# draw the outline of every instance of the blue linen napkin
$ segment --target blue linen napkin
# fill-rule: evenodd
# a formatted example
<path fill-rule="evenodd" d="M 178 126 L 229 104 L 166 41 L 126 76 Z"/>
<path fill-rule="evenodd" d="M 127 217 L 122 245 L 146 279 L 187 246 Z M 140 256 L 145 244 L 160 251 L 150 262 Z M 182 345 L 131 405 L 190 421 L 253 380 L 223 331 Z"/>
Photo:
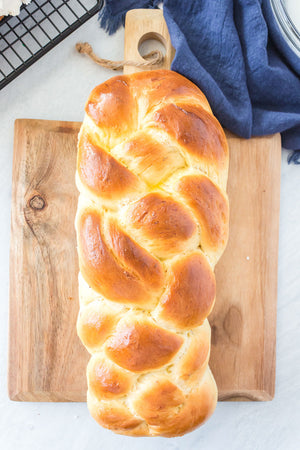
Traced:
<path fill-rule="evenodd" d="M 163 0 L 164 14 L 176 54 L 172 64 L 172 69 L 184 75 L 195 83 L 206 95 L 216 116 L 224 127 L 238 135 L 247 138 L 281 132 L 283 146 L 288 149 L 300 150 L 300 60 L 284 40 L 273 15 L 269 0 Z M 110 34 L 114 33 L 124 21 L 126 11 L 135 8 L 155 8 L 162 1 L 158 0 L 106 0 L 105 6 L 99 13 L 100 26 Z M 296 151 L 288 160 L 300 165 L 300 151 Z"/>

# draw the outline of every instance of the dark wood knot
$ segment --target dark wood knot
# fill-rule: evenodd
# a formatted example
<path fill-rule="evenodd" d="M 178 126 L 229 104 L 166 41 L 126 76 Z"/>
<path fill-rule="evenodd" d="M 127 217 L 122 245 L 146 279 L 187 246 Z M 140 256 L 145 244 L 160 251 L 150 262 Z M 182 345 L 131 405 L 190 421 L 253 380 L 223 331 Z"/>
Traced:
<path fill-rule="evenodd" d="M 44 199 L 39 195 L 35 195 L 30 199 L 29 204 L 29 206 L 34 210 L 40 210 L 44 209 L 44 208 L 46 204 Z"/>
<path fill-rule="evenodd" d="M 231 306 L 228 311 L 223 321 L 223 328 L 229 339 L 232 343 L 236 345 L 240 345 L 241 343 L 243 331 L 243 321 L 241 311 L 235 306 Z"/>
<path fill-rule="evenodd" d="M 219 339 L 219 334 L 218 327 L 214 324 L 212 324 L 211 327 L 211 342 L 212 346 L 216 346 Z"/>

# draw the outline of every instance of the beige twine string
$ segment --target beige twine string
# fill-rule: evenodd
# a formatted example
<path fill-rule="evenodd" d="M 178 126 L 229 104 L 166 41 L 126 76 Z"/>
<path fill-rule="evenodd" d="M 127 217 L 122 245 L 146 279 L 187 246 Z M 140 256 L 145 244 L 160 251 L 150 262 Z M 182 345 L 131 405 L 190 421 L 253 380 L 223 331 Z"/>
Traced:
<path fill-rule="evenodd" d="M 123 61 L 113 61 L 106 59 L 99 58 L 93 51 L 92 47 L 89 43 L 85 42 L 86 43 L 76 43 L 76 49 L 80 54 L 85 54 L 91 58 L 95 62 L 100 66 L 114 70 L 118 70 L 122 69 L 126 65 L 128 65 L 143 68 L 151 67 L 155 66 L 159 66 L 164 62 L 164 57 L 161 51 L 157 50 L 152 51 L 144 56 L 143 57 L 147 62 Z"/>

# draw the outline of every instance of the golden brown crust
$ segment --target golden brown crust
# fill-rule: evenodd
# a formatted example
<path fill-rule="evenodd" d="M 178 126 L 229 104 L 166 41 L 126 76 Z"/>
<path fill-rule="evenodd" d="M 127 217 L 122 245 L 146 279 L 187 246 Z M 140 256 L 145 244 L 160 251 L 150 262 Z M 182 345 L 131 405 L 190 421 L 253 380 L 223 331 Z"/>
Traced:
<path fill-rule="evenodd" d="M 227 242 L 229 214 L 226 187 L 228 167 L 228 148 L 223 130 L 214 116 L 204 95 L 193 83 L 173 71 L 155 70 L 112 78 L 94 89 L 86 105 L 86 114 L 79 136 L 76 180 L 80 195 L 76 224 L 80 272 L 80 312 L 77 323 L 78 335 L 92 356 L 87 368 L 88 386 L 87 402 L 91 414 L 99 424 L 120 434 L 135 436 L 177 436 L 191 431 L 209 418 L 217 404 L 217 387 L 208 366 L 211 330 L 207 318 L 214 304 L 216 291 L 213 269 Z"/>
<path fill-rule="evenodd" d="M 214 303 L 216 291 L 215 277 L 207 260 L 201 252 L 197 252 L 188 255 L 179 259 L 171 266 L 170 275 L 168 282 L 168 289 L 162 297 L 159 306 L 160 312 L 158 317 L 166 323 L 170 323 L 175 329 L 190 329 L 195 327 L 201 325 L 210 312 Z"/>
<path fill-rule="evenodd" d="M 104 342 L 111 333 L 119 318 L 115 311 L 104 305 L 102 300 L 96 300 L 88 304 L 84 309 L 83 308 L 80 312 L 77 323 L 77 331 L 80 336 L 82 341 L 88 350 L 92 352 L 101 347 Z"/>
<path fill-rule="evenodd" d="M 106 428 L 108 428 L 118 433 L 123 434 L 135 435 L 135 429 L 143 424 L 144 420 L 135 416 L 129 411 L 127 407 L 120 402 L 116 401 L 106 402 L 96 400 L 98 399 L 88 391 L 87 401 L 89 409 L 93 418 L 101 425 Z"/>
<path fill-rule="evenodd" d="M 128 77 L 124 76 L 117 76 L 98 86 L 93 90 L 86 104 L 85 110 L 87 114 L 95 123 L 107 139 L 107 142 L 110 142 L 111 135 L 117 139 L 125 133 L 129 133 L 136 128 L 137 118 L 137 112 L 135 102 L 130 90 L 129 81 Z"/>
<path fill-rule="evenodd" d="M 142 372 L 152 370 L 160 367 L 170 362 L 181 346 L 183 342 L 183 338 L 175 333 L 170 332 L 157 326 L 153 323 L 145 319 L 141 322 L 135 321 L 132 318 L 131 322 L 121 320 L 118 325 L 114 334 L 108 340 L 105 347 L 106 354 L 117 364 L 122 367 L 134 372 Z"/>
<path fill-rule="evenodd" d="M 155 192 L 149 194 L 132 204 L 128 211 L 126 219 L 129 227 L 133 228 L 140 242 L 148 242 L 148 246 L 158 257 L 165 258 L 175 255 L 191 246 L 191 248 L 195 247 L 195 240 L 198 241 L 198 234 L 197 225 L 192 215 L 181 203 L 177 202 L 171 197 Z"/>
<path fill-rule="evenodd" d="M 88 384 L 90 393 L 100 400 L 120 397 L 128 393 L 131 388 L 135 378 L 129 373 L 113 363 L 103 355 L 96 354 L 89 362 L 87 373 L 88 373 Z"/>
<path fill-rule="evenodd" d="M 79 178 L 84 185 L 98 197 L 105 199 L 113 200 L 124 196 L 137 188 L 139 181 L 137 177 L 130 171 L 102 148 L 93 144 L 87 135 L 81 134 L 78 145 L 77 170 Z"/>
<path fill-rule="evenodd" d="M 159 260 L 152 256 L 141 247 L 127 235 L 117 223 L 115 220 L 111 220 L 108 224 L 107 234 L 109 243 L 113 251 L 116 258 L 126 267 L 130 267 L 133 273 L 137 275 L 146 288 L 151 289 L 158 292 L 162 289 L 164 281 L 164 272 L 161 264 Z"/>
<path fill-rule="evenodd" d="M 152 127 L 157 127 L 163 129 L 174 140 L 190 155 L 200 162 L 204 167 L 209 166 L 214 166 L 217 171 L 223 171 L 226 167 L 228 153 L 225 135 L 217 120 L 209 113 L 199 106 L 180 104 L 168 104 L 155 111 L 150 123 Z"/>
<path fill-rule="evenodd" d="M 203 93 L 191 81 L 177 73 L 169 70 L 158 70 L 160 71 L 143 72 L 135 73 L 131 78 L 131 86 L 133 86 L 135 95 L 138 101 L 143 104 L 143 113 L 146 114 L 162 103 L 169 103 L 181 101 L 183 102 L 188 100 L 188 103 L 200 103 L 205 110 L 211 112 L 211 109 L 207 100 Z"/>
<path fill-rule="evenodd" d="M 162 284 L 163 272 L 159 262 L 127 236 L 124 233 L 116 237 L 125 240 L 127 244 L 126 251 L 123 255 L 123 262 L 121 259 L 119 244 L 114 238 L 113 232 L 109 234 L 106 241 L 103 228 L 103 219 L 97 211 L 90 209 L 86 209 L 79 217 L 78 229 L 80 230 L 78 234 L 78 250 L 80 257 L 80 270 L 83 276 L 91 287 L 106 298 L 119 302 L 137 304 L 141 306 L 149 306 L 153 302 L 153 298 Z M 111 248 L 108 244 L 108 239 L 111 243 Z M 118 230 L 114 227 L 115 232 Z"/>
<path fill-rule="evenodd" d="M 229 208 L 227 195 L 220 190 L 209 178 L 203 175 L 192 175 L 190 176 L 182 177 L 179 182 L 177 187 L 178 191 L 186 202 L 192 209 L 201 227 L 201 245 L 204 251 L 210 254 L 217 254 L 218 259 L 226 246 L 228 238 Z"/>
<path fill-rule="evenodd" d="M 183 380 L 188 384 L 193 384 L 202 378 L 203 375 L 207 368 L 210 352 L 210 346 L 211 330 L 207 319 L 202 323 L 204 324 L 193 331 L 190 340 L 190 344 L 178 363 L 177 370 L 178 377 Z"/>
<path fill-rule="evenodd" d="M 157 185 L 163 181 L 174 172 L 185 165 L 184 159 L 174 146 L 167 143 L 162 143 L 144 131 L 135 134 L 132 138 L 116 147 L 112 151 L 113 155 L 120 160 L 123 164 L 127 165 L 140 177 L 148 184 L 151 186 Z"/>
<path fill-rule="evenodd" d="M 191 431 L 210 417 L 215 407 L 217 399 L 217 392 L 214 380 L 208 368 L 202 380 L 202 383 L 193 390 L 187 398 L 181 390 L 164 376 L 160 377 L 152 384 L 151 389 L 147 386 L 138 393 L 136 395 L 133 405 L 138 414 L 146 420 L 153 435 L 158 435 L 168 437 L 179 436 L 183 434 L 187 431 Z"/>

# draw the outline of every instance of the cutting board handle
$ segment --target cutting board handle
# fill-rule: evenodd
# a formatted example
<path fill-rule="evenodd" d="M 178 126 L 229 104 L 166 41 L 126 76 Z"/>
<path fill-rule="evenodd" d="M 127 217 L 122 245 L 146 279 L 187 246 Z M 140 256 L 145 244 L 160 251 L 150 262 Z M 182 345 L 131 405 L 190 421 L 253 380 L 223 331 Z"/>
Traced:
<path fill-rule="evenodd" d="M 156 39 L 164 45 L 166 52 L 163 63 L 160 67 L 162 69 L 170 69 L 175 52 L 172 46 L 170 37 L 166 23 L 163 16 L 163 11 L 159 9 L 155 10 L 143 9 L 135 9 L 130 11 L 126 14 L 125 25 L 124 60 L 136 61 L 142 63 L 146 61 L 139 53 L 139 46 L 145 41 L 149 39 Z M 128 74 L 139 71 L 148 70 L 150 69 L 140 68 L 130 66 L 124 66 L 124 74 Z"/>

